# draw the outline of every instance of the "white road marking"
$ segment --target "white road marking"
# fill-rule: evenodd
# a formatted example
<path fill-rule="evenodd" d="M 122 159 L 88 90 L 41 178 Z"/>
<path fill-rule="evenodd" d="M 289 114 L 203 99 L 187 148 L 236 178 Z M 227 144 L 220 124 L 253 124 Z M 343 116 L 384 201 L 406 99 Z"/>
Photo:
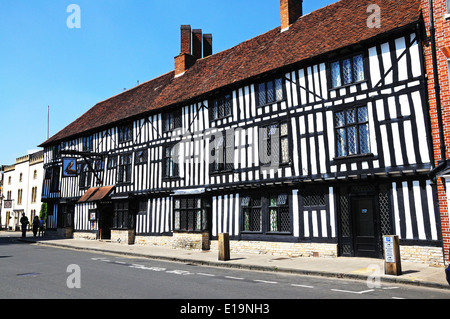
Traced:
<path fill-rule="evenodd" d="M 271 284 L 278 284 L 278 282 L 271 281 L 259 280 L 253 280 L 256 282 L 266 283 Z"/>
<path fill-rule="evenodd" d="M 244 280 L 244 278 L 236 277 L 229 276 L 225 276 L 225 278 L 236 280 Z"/>
<path fill-rule="evenodd" d="M 331 291 L 340 292 L 348 293 L 357 294 L 362 294 L 370 292 L 372 292 L 375 290 L 369 290 L 357 292 L 353 291 L 343 290 L 335 289 L 331 289 Z"/>
<path fill-rule="evenodd" d="M 313 289 L 314 287 L 313 286 L 301 285 L 295 284 L 291 284 L 291 286 L 304 288 L 308 288 Z"/>

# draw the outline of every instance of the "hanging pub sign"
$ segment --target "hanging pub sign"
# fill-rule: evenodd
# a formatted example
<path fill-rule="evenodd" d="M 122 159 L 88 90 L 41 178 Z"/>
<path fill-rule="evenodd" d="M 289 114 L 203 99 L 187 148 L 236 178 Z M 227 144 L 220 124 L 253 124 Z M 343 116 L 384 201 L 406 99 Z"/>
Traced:
<path fill-rule="evenodd" d="M 63 158 L 63 177 L 77 177 L 77 158 Z"/>
<path fill-rule="evenodd" d="M 5 200 L 4 203 L 4 208 L 7 209 L 7 208 L 11 209 L 12 207 L 12 201 L 10 200 Z"/>

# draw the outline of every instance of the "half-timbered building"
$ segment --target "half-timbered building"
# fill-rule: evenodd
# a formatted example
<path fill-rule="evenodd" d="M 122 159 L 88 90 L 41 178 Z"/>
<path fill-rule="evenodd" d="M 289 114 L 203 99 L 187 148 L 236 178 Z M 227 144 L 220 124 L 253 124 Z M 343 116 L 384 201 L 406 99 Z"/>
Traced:
<path fill-rule="evenodd" d="M 443 263 L 442 238 L 435 185 L 428 175 L 434 166 L 423 52 L 424 32 L 419 0 L 388 1 L 382 0 L 342 0 L 306 15 L 302 15 L 302 0 L 281 0 L 281 26 L 222 52 L 212 54 L 212 37 L 186 26 L 181 26 L 181 53 L 175 57 L 175 70 L 97 104 L 83 115 L 44 143 L 46 171 L 42 199 L 48 203 L 48 226 L 55 228 L 73 229 L 73 236 L 140 244 L 157 244 L 181 247 L 210 249 L 216 245 L 219 233 L 230 233 L 232 251 L 249 251 L 297 256 L 354 256 L 383 257 L 382 236 L 394 234 L 400 237 L 402 258 L 432 263 Z"/>

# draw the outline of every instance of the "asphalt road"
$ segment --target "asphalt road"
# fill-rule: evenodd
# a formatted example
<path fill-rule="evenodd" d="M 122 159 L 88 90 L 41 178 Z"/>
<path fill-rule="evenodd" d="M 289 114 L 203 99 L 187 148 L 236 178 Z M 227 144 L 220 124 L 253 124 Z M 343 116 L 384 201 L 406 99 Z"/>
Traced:
<path fill-rule="evenodd" d="M 247 311 L 255 311 L 263 313 L 272 307 L 272 313 L 279 304 L 276 300 L 313 299 L 450 299 L 450 292 L 446 290 L 383 283 L 378 287 L 369 287 L 367 282 L 316 277 L 198 266 L 145 259 L 77 251 L 23 243 L 14 238 L 1 237 L 0 242 L 0 298 L 5 299 L 139 299 L 178 300 L 170 310 L 175 312 L 192 311 L 210 311 L 201 307 L 207 300 L 214 301 L 215 313 Z M 252 300 L 249 305 L 239 303 L 239 300 Z"/>

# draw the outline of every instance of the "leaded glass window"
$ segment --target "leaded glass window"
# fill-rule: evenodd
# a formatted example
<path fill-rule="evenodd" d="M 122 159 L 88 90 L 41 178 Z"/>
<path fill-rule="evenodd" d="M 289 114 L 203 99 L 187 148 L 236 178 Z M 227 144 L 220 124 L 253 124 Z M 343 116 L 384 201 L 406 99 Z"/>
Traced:
<path fill-rule="evenodd" d="M 290 232 L 290 215 L 289 211 L 288 198 L 287 194 L 281 194 L 277 195 L 271 195 L 269 199 L 269 226 L 270 232 Z"/>
<path fill-rule="evenodd" d="M 206 211 L 202 206 L 202 199 L 199 197 L 184 197 L 180 198 L 176 198 L 174 201 L 174 229 L 178 231 L 192 231 L 196 232 L 206 230 L 207 228 L 207 215 Z"/>
<path fill-rule="evenodd" d="M 262 149 L 260 149 L 261 155 L 261 164 L 265 165 L 290 164 L 289 140 L 289 136 L 288 123 L 283 121 L 283 123 L 275 124 L 263 127 L 262 132 Z"/>
<path fill-rule="evenodd" d="M 242 212 L 244 220 L 243 223 L 244 231 L 255 232 L 261 232 L 262 230 L 261 200 L 261 196 L 253 195 L 255 196 L 246 196 L 242 197 L 241 202 Z"/>
<path fill-rule="evenodd" d="M 124 154 L 126 155 L 121 155 L 119 159 L 119 163 L 117 173 L 117 182 L 120 183 L 130 183 L 131 181 L 132 169 L 132 154 Z"/>
<path fill-rule="evenodd" d="M 178 145 L 174 145 L 166 146 L 164 149 L 164 156 L 163 160 L 164 168 L 163 166 L 164 173 L 164 177 L 167 178 L 174 177 L 178 177 L 179 175 L 178 154 Z"/>
<path fill-rule="evenodd" d="M 279 102 L 284 100 L 283 82 L 281 78 L 276 79 L 261 83 L 257 85 L 257 105 L 262 106 Z"/>
<path fill-rule="evenodd" d="M 209 102 L 210 106 L 210 116 L 211 120 L 216 120 L 224 118 L 232 115 L 232 99 L 230 94 L 226 94 Z"/>
<path fill-rule="evenodd" d="M 234 130 L 226 130 L 228 131 L 213 136 L 213 142 L 214 148 L 213 152 L 214 158 L 214 162 L 212 165 L 212 171 L 217 172 L 227 170 L 232 170 L 234 166 Z"/>
<path fill-rule="evenodd" d="M 368 110 L 366 106 L 358 108 L 340 111 L 335 113 L 335 126 L 337 150 L 337 157 L 349 156 L 353 155 L 370 153 L 369 129 L 368 116 Z"/>
<path fill-rule="evenodd" d="M 132 139 L 133 128 L 132 123 L 128 123 L 119 127 L 119 142 L 121 143 L 129 141 L 133 140 Z"/>
<path fill-rule="evenodd" d="M 332 62 L 330 65 L 331 80 L 331 84 L 332 88 L 336 88 L 345 85 L 347 85 L 365 80 L 364 63 L 364 58 L 362 54 L 358 54 L 358 55 L 338 61 Z"/>
<path fill-rule="evenodd" d="M 163 131 L 166 132 L 171 131 L 177 128 L 181 128 L 182 124 L 181 115 L 181 111 L 179 110 L 175 110 L 177 111 L 174 111 L 163 114 Z"/>

